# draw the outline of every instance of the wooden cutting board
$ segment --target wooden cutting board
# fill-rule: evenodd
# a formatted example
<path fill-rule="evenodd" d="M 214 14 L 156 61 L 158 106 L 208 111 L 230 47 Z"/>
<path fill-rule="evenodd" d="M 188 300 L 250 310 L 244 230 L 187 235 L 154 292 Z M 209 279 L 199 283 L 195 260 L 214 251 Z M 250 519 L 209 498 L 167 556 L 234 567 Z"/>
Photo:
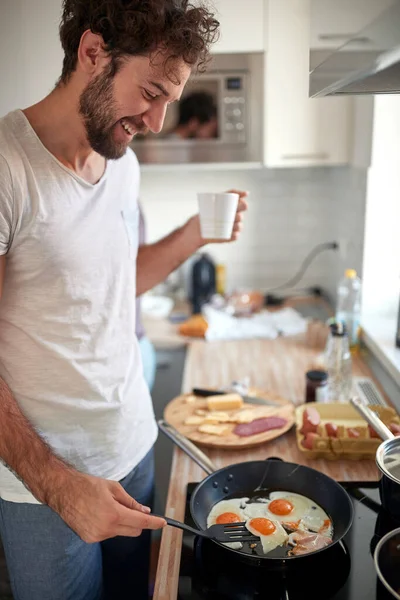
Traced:
<path fill-rule="evenodd" d="M 278 416 L 288 420 L 284 427 L 245 437 L 241 437 L 233 433 L 236 423 L 229 423 L 229 430 L 224 436 L 213 435 L 200 432 L 198 430 L 199 425 L 187 425 L 184 423 L 187 418 L 195 415 L 195 410 L 207 410 L 207 400 L 201 397 L 195 397 L 195 401 L 189 403 L 186 398 L 193 397 L 193 394 L 185 394 L 177 397 L 168 404 L 164 411 L 164 419 L 174 427 L 182 434 L 195 443 L 203 446 L 224 449 L 237 449 L 246 448 L 262 444 L 278 437 L 290 430 L 295 421 L 293 404 L 289 401 L 274 393 L 264 391 L 254 388 L 248 392 L 259 397 L 272 400 L 279 405 L 270 416 Z M 243 409 L 251 408 L 257 405 L 245 403 Z"/>

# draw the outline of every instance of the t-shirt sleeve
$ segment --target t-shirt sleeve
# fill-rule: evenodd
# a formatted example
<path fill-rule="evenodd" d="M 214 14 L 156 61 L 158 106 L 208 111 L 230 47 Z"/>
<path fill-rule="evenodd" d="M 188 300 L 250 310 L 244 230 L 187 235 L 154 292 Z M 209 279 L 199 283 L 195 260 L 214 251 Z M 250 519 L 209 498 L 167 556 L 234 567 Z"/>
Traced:
<path fill-rule="evenodd" d="M 14 205 L 12 178 L 9 166 L 4 157 L 0 153 L 0 255 L 6 254 L 10 247 L 13 235 L 13 219 Z"/>

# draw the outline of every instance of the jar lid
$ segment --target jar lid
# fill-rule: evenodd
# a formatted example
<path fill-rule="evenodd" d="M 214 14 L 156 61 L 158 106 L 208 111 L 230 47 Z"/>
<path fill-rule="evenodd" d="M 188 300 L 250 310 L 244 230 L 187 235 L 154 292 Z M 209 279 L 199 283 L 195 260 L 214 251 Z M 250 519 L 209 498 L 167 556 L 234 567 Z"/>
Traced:
<path fill-rule="evenodd" d="M 306 373 L 306 377 L 311 381 L 320 383 L 325 381 L 329 378 L 327 372 L 320 370 L 311 370 Z"/>

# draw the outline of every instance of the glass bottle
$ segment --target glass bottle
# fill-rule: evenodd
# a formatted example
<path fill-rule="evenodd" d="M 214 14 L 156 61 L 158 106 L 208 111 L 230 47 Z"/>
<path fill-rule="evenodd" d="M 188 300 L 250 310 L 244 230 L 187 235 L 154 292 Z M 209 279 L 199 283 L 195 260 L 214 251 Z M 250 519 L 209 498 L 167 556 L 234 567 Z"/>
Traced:
<path fill-rule="evenodd" d="M 330 334 L 328 338 L 325 352 L 326 362 L 326 370 L 328 374 L 328 402 L 349 402 L 352 391 L 352 362 L 347 331 L 345 325 L 341 322 L 330 324 Z"/>

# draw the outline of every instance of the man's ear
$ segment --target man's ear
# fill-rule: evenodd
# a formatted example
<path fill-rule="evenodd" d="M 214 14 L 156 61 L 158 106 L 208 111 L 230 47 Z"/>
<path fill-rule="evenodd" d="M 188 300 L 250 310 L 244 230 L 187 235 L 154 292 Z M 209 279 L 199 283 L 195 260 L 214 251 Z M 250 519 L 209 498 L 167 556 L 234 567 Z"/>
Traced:
<path fill-rule="evenodd" d="M 94 33 L 90 30 L 86 30 L 81 37 L 78 53 L 78 64 L 80 68 L 87 76 L 91 77 L 100 73 L 109 59 L 104 49 L 104 42 L 102 36 Z"/>

